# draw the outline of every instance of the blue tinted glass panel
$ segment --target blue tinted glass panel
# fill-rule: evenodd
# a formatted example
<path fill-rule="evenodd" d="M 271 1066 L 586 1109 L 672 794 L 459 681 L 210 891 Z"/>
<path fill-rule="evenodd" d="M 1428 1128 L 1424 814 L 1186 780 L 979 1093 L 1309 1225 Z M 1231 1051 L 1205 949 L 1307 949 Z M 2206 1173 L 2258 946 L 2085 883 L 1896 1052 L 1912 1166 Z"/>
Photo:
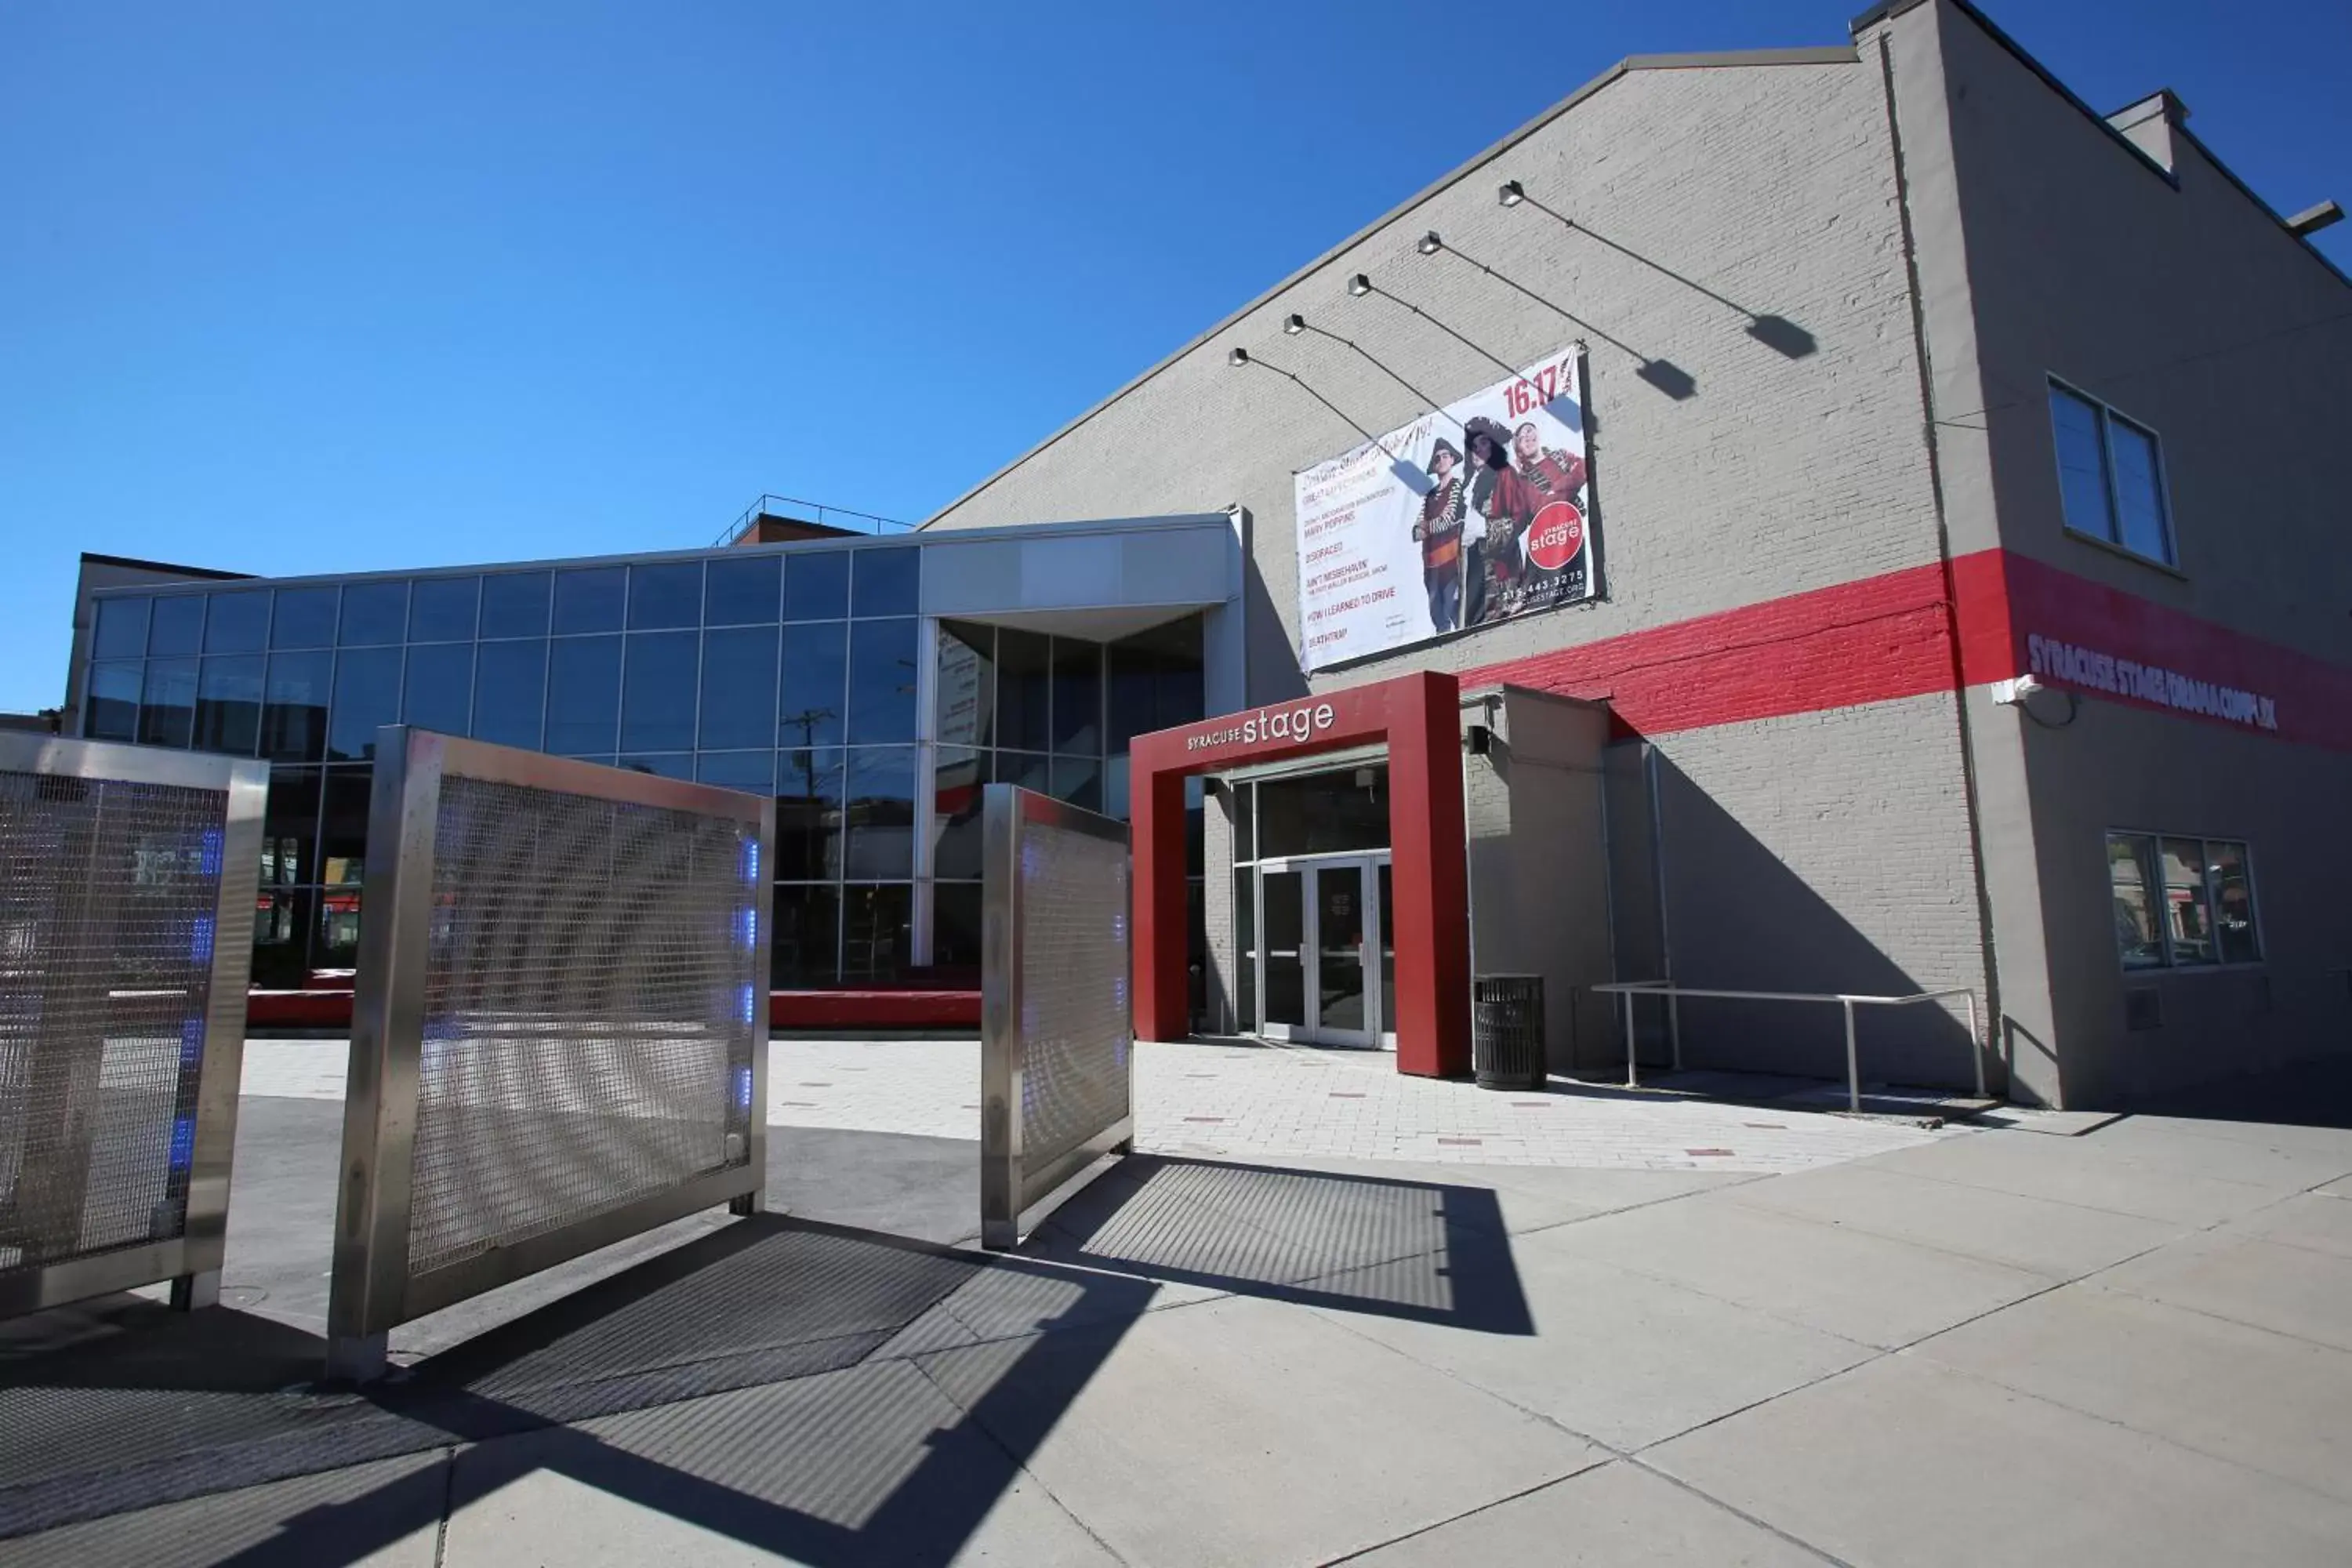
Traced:
<path fill-rule="evenodd" d="M 1014 784 L 1024 789 L 1041 794 L 1052 794 L 1051 759 L 1044 754 L 1007 752 L 994 752 L 994 782 Z"/>
<path fill-rule="evenodd" d="M 706 749 L 772 748 L 776 742 L 778 631 L 774 626 L 712 630 L 703 634 L 699 744 Z"/>
<path fill-rule="evenodd" d="M 362 880 L 372 784 L 372 770 L 346 767 L 324 769 L 320 847 L 319 852 L 322 880 L 330 885 L 353 886 Z"/>
<path fill-rule="evenodd" d="M 366 646 L 399 643 L 404 640 L 407 619 L 408 584 L 405 581 L 350 582 L 343 589 L 338 641 L 344 646 Z"/>
<path fill-rule="evenodd" d="M 415 645 L 408 648 L 402 711 L 404 723 L 443 733 L 462 736 L 467 734 L 471 713 L 474 647 L 469 643 Z"/>
<path fill-rule="evenodd" d="M 84 731 L 86 738 L 127 742 L 135 741 L 142 694 L 142 666 L 133 661 L 126 663 L 92 665 L 86 696 Z"/>
<path fill-rule="evenodd" d="M 545 749 L 551 752 L 570 755 L 608 753 L 615 748 L 620 690 L 621 637 L 614 636 L 584 638 L 558 638 L 550 643 Z"/>
<path fill-rule="evenodd" d="M 194 745 L 197 749 L 245 756 L 253 756 L 257 747 L 263 702 L 265 658 L 260 655 L 209 656 L 203 662 L 197 695 Z"/>
<path fill-rule="evenodd" d="M 933 942 L 932 963 L 935 968 L 977 970 L 982 959 L 981 946 L 983 923 L 982 887 L 976 883 L 942 883 L 934 889 Z"/>
<path fill-rule="evenodd" d="M 997 744 L 1010 749 L 1042 752 L 1049 749 L 1050 639 L 1045 636 L 1000 627 L 997 647 Z"/>
<path fill-rule="evenodd" d="M 153 601 L 148 651 L 153 655 L 188 655 L 199 651 L 205 604 L 204 596 L 196 595 L 162 596 Z"/>
<path fill-rule="evenodd" d="M 2110 509 L 2105 450 L 2096 407 L 2053 386 L 2051 393 L 2052 417 L 2059 467 L 2065 526 L 2112 542 L 2116 537 Z"/>
<path fill-rule="evenodd" d="M 864 550 L 855 555 L 853 614 L 858 616 L 913 616 L 918 612 L 920 548 L 912 546 Z"/>
<path fill-rule="evenodd" d="M 363 761 L 374 758 L 378 728 L 398 721 L 403 657 L 397 647 L 345 651 L 337 657 L 332 703 L 329 718 L 328 748 L 331 761 Z"/>
<path fill-rule="evenodd" d="M 636 566 L 630 570 L 629 605 L 629 626 L 632 630 L 693 626 L 698 623 L 702 595 L 702 563 L 669 563 Z"/>
<path fill-rule="evenodd" d="M 146 650 L 149 614 L 152 601 L 142 596 L 99 600 L 95 602 L 96 622 L 92 644 L 92 657 L 104 659 L 139 658 Z"/>
<path fill-rule="evenodd" d="M 409 640 L 419 642 L 470 640 L 475 636 L 481 582 L 478 577 L 417 579 L 414 586 L 410 610 Z"/>
<path fill-rule="evenodd" d="M 829 886 L 778 886 L 774 892 L 772 951 L 772 984 L 780 990 L 832 986 L 838 983 L 839 888 Z"/>
<path fill-rule="evenodd" d="M 1055 637 L 1052 646 L 1052 711 L 1055 752 L 1098 755 L 1102 749 L 1101 702 L 1102 648 L 1097 645 L 1074 639 Z"/>
<path fill-rule="evenodd" d="M 142 743 L 185 749 L 192 739 L 198 666 L 194 658 L 149 660 L 146 666 L 138 737 Z"/>
<path fill-rule="evenodd" d="M 775 786 L 775 753 L 766 751 L 746 751 L 739 752 L 702 752 L 697 758 L 697 777 L 700 782 L 759 795 L 772 795 Z"/>
<path fill-rule="evenodd" d="M 784 749 L 778 753 L 776 789 L 776 878 L 783 881 L 836 879 L 840 873 L 843 753 L 839 748 L 806 747 Z"/>
<path fill-rule="evenodd" d="M 1086 757 L 1058 756 L 1053 760 L 1051 771 L 1052 792 L 1055 798 L 1090 812 L 1102 813 L 1101 764 L 1097 759 Z"/>
<path fill-rule="evenodd" d="M 938 749 L 933 779 L 933 837 L 932 875 L 940 880 L 976 879 L 982 876 L 982 810 L 991 760 L 986 752 L 943 746 Z"/>
<path fill-rule="evenodd" d="M 911 887 L 903 885 L 845 888 L 843 894 L 843 976 L 845 984 L 894 980 L 903 974 L 909 959 L 911 929 Z"/>
<path fill-rule="evenodd" d="M 2172 555 L 2162 496 L 2157 445 L 2153 436 L 2116 417 L 2108 420 L 2122 545 L 2151 560 L 2170 563 Z"/>
<path fill-rule="evenodd" d="M 326 731 L 334 656 L 324 651 L 274 654 L 269 660 L 263 721 L 263 752 L 275 761 L 316 762 L 325 756 Z"/>
<path fill-rule="evenodd" d="M 210 595 L 204 645 L 207 653 L 246 653 L 261 651 L 268 644 L 270 616 L 270 593 L 267 590 L 247 590 Z"/>
<path fill-rule="evenodd" d="M 553 630 L 560 634 L 610 632 L 622 628 L 626 588 L 626 570 L 621 566 L 567 570 L 555 574 Z"/>
<path fill-rule="evenodd" d="M 917 657 L 919 623 L 912 618 L 852 622 L 849 660 L 848 738 L 852 744 L 913 741 L 917 731 Z"/>
<path fill-rule="evenodd" d="M 850 880 L 909 877 L 912 871 L 912 836 L 916 784 L 914 749 L 909 747 L 853 748 L 849 752 L 845 813 L 848 834 L 844 876 Z"/>
<path fill-rule="evenodd" d="M 846 670 L 846 622 L 822 622 L 790 625 L 783 631 L 778 715 L 781 745 L 823 745 L 839 742 L 844 734 L 843 713 Z"/>
<path fill-rule="evenodd" d="M 994 742 L 994 627 L 941 620 L 940 626 L 935 725 L 935 737 L 943 745 L 989 746 Z"/>
<path fill-rule="evenodd" d="M 682 780 L 692 780 L 694 769 L 694 755 L 690 752 L 624 752 L 618 757 L 617 765 L 625 770 Z"/>
<path fill-rule="evenodd" d="M 694 745 L 698 637 L 690 632 L 631 635 L 627 640 L 625 690 L 620 741 L 621 750 L 631 752 L 688 750 Z"/>
<path fill-rule="evenodd" d="M 535 637 L 546 635 L 550 623 L 551 574 L 544 572 L 494 574 L 483 579 L 479 635 L 482 638 Z"/>
<path fill-rule="evenodd" d="M 338 616 L 339 590 L 332 587 L 281 589 L 276 593 L 270 643 L 274 648 L 301 648 L 331 647 L 334 642 Z"/>
<path fill-rule="evenodd" d="M 775 622 L 779 615 L 782 559 L 772 554 L 738 559 L 718 559 L 707 563 L 704 619 L 705 625 L 722 626 Z"/>
<path fill-rule="evenodd" d="M 322 769 L 309 767 L 278 767 L 271 770 L 266 808 L 260 879 L 265 885 L 305 885 L 318 880 L 314 856 L 320 819 Z"/>
<path fill-rule="evenodd" d="M 496 743 L 536 750 L 540 747 L 546 688 L 547 643 L 542 639 L 485 642 L 478 647 L 473 734 L 478 738 Z"/>
<path fill-rule="evenodd" d="M 845 617 L 847 611 L 850 556 L 845 552 L 833 551 L 793 556 L 786 564 L 784 586 L 784 619 L 793 621 Z"/>

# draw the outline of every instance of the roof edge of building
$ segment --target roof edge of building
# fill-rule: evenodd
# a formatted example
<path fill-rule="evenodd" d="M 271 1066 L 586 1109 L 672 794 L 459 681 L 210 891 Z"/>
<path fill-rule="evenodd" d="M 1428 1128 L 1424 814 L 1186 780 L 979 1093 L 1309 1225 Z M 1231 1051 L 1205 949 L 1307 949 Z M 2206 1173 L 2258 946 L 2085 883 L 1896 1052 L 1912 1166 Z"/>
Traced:
<path fill-rule="evenodd" d="M 242 580 L 251 578 L 252 574 L 147 560 L 85 551 L 79 555 L 81 562 L 134 569 L 180 574 L 191 580 Z"/>
<path fill-rule="evenodd" d="M 1081 426 L 1273 300 L 1426 201 L 1475 173 L 1607 86 L 1634 71 L 1787 66 L 1854 64 L 1860 56 L 1853 44 L 1746 50 L 1634 55 L 1624 58 L 1507 135 L 1327 249 L 1129 380 L 971 487 L 932 510 L 918 528 L 919 532 L 973 499 Z"/>
<path fill-rule="evenodd" d="M 2148 172 L 2178 190 L 2179 173 L 2164 166 L 2067 85 L 1971 0 L 1942 0 L 2016 59 L 2060 98 L 2095 123 Z M 2315 245 L 2310 236 L 2295 232 L 2286 217 L 2260 195 L 2186 125 L 2187 110 L 2170 88 L 2159 88 L 2127 105 L 2126 109 L 2161 100 L 2172 128 L 2230 184 L 2339 281 L 2352 288 L 2352 278 Z M 1852 19 L 1848 30 L 1858 39 L 1864 32 L 1927 4 L 1932 0 L 1885 0 Z"/>

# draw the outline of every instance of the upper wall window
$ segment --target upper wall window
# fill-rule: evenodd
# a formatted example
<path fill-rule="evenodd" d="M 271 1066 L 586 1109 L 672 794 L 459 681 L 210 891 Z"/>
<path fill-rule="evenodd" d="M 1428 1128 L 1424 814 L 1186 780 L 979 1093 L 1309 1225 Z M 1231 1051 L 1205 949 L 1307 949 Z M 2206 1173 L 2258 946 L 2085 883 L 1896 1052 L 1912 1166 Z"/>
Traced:
<path fill-rule="evenodd" d="M 2247 847 L 2242 841 L 2110 831 L 2107 845 L 2114 916 L 2122 963 L 2125 969 L 2175 968 L 2259 962 L 2262 952 Z"/>
<path fill-rule="evenodd" d="M 2053 380 L 2049 391 L 2066 528 L 2168 566 L 2177 564 L 2164 483 L 2158 439 L 2153 431 Z"/>

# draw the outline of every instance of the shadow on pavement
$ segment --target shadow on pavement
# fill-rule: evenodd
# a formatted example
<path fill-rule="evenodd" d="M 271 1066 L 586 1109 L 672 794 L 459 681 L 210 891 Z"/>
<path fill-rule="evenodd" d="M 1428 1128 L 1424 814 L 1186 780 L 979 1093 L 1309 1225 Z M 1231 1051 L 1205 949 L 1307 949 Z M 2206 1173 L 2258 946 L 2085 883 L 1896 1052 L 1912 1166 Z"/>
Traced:
<path fill-rule="evenodd" d="M 225 1308 L 178 1316 L 142 1298 L 113 1297 L 0 1327 L 0 1557 L 26 1560 L 351 1564 L 532 1476 L 551 1472 L 626 1505 L 814 1564 L 950 1561 L 1001 1505 L 1032 1455 L 1130 1329 L 1177 1284 L 1184 1300 L 1226 1292 L 1520 1335 L 1533 1331 L 1494 1195 L 1481 1189 L 1139 1156 L 1113 1168 L 1017 1257 L 998 1257 L 788 1217 L 751 1217 L 647 1260 L 430 1359 L 365 1394 L 316 1384 L 324 1343 L 304 1330 Z"/>
<path fill-rule="evenodd" d="M 2352 1130 L 2352 1057 L 2337 1057 L 2303 1062 L 2266 1072 L 2206 1083 L 2155 1096 L 2126 1100 L 2112 1108 L 2128 1113 Z"/>

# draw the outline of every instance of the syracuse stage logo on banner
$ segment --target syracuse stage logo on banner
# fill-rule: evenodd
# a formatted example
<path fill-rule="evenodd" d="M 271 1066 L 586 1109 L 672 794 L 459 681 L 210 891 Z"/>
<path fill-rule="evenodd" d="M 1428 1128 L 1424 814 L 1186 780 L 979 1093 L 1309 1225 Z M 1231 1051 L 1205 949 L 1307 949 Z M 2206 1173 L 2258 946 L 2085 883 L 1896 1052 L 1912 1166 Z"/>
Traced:
<path fill-rule="evenodd" d="M 1301 666 L 1314 669 L 1591 596 L 1596 590 L 1579 351 L 1571 347 L 1529 369 L 1295 476 Z"/>

